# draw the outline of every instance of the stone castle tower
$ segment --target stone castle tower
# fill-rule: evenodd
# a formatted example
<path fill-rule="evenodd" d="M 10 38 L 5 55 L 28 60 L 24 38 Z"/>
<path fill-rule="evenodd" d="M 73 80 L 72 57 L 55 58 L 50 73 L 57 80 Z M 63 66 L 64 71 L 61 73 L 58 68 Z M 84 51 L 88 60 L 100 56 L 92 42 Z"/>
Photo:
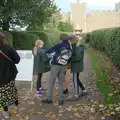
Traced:
<path fill-rule="evenodd" d="M 86 3 L 80 3 L 79 0 L 75 3 L 72 3 L 71 1 L 70 8 L 70 20 L 74 27 L 74 30 L 83 30 L 81 31 L 86 32 Z"/>

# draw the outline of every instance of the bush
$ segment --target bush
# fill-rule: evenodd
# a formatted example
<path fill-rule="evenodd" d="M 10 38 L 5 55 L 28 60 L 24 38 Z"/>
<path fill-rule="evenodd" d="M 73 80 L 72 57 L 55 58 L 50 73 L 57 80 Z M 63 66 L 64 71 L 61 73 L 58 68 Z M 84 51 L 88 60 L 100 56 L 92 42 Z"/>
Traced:
<path fill-rule="evenodd" d="M 120 59 L 120 27 L 116 27 L 118 28 L 113 28 L 105 29 L 97 30 L 90 33 L 89 42 L 93 48 L 94 47 L 96 49 L 101 51 L 107 54 L 107 56 L 111 58 L 114 64 L 120 69 L 120 61 L 119 63 Z"/>
<path fill-rule="evenodd" d="M 52 46 L 59 43 L 59 37 L 62 32 L 59 31 L 55 29 L 50 30 L 52 31 L 46 31 L 47 34 L 51 42 Z"/>
<path fill-rule="evenodd" d="M 11 33 L 13 36 L 13 45 L 15 49 L 20 50 L 31 50 L 34 46 L 36 40 L 40 38 L 36 35 L 31 33 L 23 32 L 21 32 L 11 31 Z"/>
<path fill-rule="evenodd" d="M 41 39 L 44 43 L 44 47 L 47 48 L 51 47 L 51 42 L 47 34 L 48 33 L 36 31 L 31 31 L 27 33 L 32 33 L 37 35 L 38 37 L 39 35 L 39 39 Z"/>

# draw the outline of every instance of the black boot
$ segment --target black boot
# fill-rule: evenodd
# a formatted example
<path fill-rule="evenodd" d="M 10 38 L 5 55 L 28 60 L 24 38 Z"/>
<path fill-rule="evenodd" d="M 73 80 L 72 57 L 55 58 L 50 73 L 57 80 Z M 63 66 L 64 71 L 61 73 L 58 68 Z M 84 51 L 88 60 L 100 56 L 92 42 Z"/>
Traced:
<path fill-rule="evenodd" d="M 63 94 L 67 95 L 69 93 L 68 90 L 69 89 L 65 89 L 64 91 L 63 89 Z"/>

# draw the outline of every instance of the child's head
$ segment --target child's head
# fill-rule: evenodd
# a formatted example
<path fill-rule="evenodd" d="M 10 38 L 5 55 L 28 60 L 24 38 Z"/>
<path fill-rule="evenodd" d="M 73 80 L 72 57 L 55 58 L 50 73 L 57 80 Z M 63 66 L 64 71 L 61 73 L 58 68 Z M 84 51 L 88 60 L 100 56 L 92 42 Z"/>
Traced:
<path fill-rule="evenodd" d="M 72 44 L 76 44 L 78 41 L 78 37 L 75 35 L 69 35 L 71 45 Z"/>
<path fill-rule="evenodd" d="M 79 45 L 83 44 L 83 41 L 82 36 L 73 35 L 69 35 L 71 44 L 74 44 Z"/>
<path fill-rule="evenodd" d="M 68 34 L 62 33 L 59 38 L 61 42 L 62 41 L 68 41 L 69 39 L 69 38 Z"/>
<path fill-rule="evenodd" d="M 43 47 L 44 43 L 42 40 L 38 40 L 35 42 L 35 46 L 41 48 Z"/>
<path fill-rule="evenodd" d="M 42 48 L 44 44 L 45 43 L 41 40 L 37 40 L 35 43 L 34 51 L 34 55 L 37 56 L 38 48 Z"/>

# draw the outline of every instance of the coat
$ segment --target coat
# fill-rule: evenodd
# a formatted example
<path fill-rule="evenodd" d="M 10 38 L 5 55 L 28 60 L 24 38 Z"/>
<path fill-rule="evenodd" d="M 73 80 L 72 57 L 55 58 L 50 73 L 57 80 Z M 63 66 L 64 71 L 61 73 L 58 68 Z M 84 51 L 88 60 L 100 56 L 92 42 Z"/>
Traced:
<path fill-rule="evenodd" d="M 37 55 L 38 56 L 34 56 L 34 68 L 35 72 L 40 73 L 44 73 L 50 71 L 50 67 L 49 60 L 46 54 L 45 55 L 45 50 L 41 48 L 38 48 Z M 33 51 L 34 53 L 34 50 Z"/>
<path fill-rule="evenodd" d="M 73 44 L 72 47 L 72 51 L 71 64 L 71 72 L 73 73 L 78 72 L 78 73 L 83 71 L 83 66 L 84 52 L 84 46 L 82 45 L 76 46 L 76 44 Z"/>
<path fill-rule="evenodd" d="M 10 81 L 15 80 L 16 76 L 18 72 L 16 67 L 15 64 L 18 64 L 20 60 L 20 58 L 17 52 L 11 47 L 7 45 L 0 45 L 0 49 L 5 55 L 9 57 L 12 61 L 9 60 L 0 53 L 0 87 L 4 85 L 7 85 Z"/>

